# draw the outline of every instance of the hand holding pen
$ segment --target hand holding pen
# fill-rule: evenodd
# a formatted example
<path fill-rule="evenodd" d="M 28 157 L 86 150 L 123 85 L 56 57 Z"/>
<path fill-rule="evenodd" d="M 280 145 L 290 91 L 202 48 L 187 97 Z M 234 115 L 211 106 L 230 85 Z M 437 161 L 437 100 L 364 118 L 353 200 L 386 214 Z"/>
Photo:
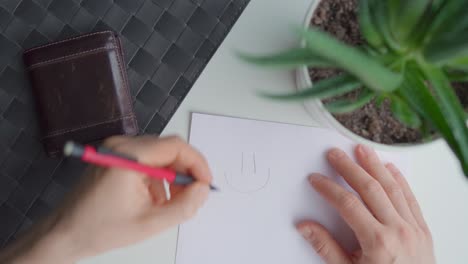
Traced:
<path fill-rule="evenodd" d="M 168 183 L 182 185 L 188 185 L 194 182 L 195 178 L 186 174 L 180 173 L 168 168 L 159 168 L 145 165 L 140 163 L 134 158 L 129 156 L 109 149 L 105 147 L 98 147 L 97 149 L 88 145 L 83 146 L 83 145 L 69 141 L 64 145 L 64 155 L 67 157 L 72 157 L 80 159 L 84 162 L 104 167 L 113 168 L 111 167 L 131 170 L 142 173 L 149 177 L 159 180 L 167 181 Z M 210 189 L 217 192 L 217 188 L 210 184 Z"/>
<path fill-rule="evenodd" d="M 176 137 L 160 138 L 148 136 L 134 138 L 124 137 L 113 137 L 105 142 L 104 147 L 110 150 L 138 160 L 142 164 L 155 168 L 171 168 L 197 179 L 189 185 L 171 184 L 171 199 L 167 200 L 165 196 L 162 181 L 152 179 L 144 174 L 130 170 L 97 166 L 90 167 L 82 177 L 76 189 L 69 195 L 60 208 L 52 214 L 40 229 L 47 233 L 43 235 L 40 230 L 35 233 L 42 240 L 52 241 L 49 243 L 39 243 L 47 248 L 37 248 L 37 251 L 47 251 L 51 259 L 41 263 L 74 263 L 81 259 L 99 254 L 109 250 L 129 245 L 149 238 L 161 232 L 184 222 L 192 217 L 204 203 L 210 191 L 209 184 L 212 180 L 211 173 L 206 161 L 202 155 L 182 140 Z M 67 260 L 61 261 L 65 253 Z"/>

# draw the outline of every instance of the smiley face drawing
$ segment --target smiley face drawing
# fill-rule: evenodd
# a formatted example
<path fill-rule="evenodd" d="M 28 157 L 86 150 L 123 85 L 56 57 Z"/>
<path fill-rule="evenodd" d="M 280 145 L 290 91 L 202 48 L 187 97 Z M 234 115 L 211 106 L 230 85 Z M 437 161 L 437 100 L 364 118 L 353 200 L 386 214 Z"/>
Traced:
<path fill-rule="evenodd" d="M 256 154 L 255 152 L 251 153 L 247 153 L 241 152 L 240 170 L 237 172 L 225 172 L 224 176 L 227 183 L 231 188 L 233 190 L 237 192 L 246 194 L 258 192 L 264 189 L 268 184 L 270 180 L 271 173 L 270 168 L 259 167 L 258 165 Z"/>

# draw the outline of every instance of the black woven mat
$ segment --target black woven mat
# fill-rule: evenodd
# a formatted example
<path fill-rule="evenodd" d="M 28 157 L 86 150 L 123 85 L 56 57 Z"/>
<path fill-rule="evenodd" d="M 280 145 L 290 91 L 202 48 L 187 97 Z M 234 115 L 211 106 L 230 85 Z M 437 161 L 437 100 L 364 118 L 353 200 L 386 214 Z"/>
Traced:
<path fill-rule="evenodd" d="M 47 158 L 42 150 L 31 92 L 22 64 L 22 51 L 27 48 L 89 32 L 110 29 L 119 33 L 123 43 L 132 95 L 140 127 L 144 133 L 160 133 L 247 4 L 250 0 L 0 0 L 0 248 L 15 239 L 16 235 L 53 209 L 76 182 L 82 173 L 83 165 L 74 161 Z"/>

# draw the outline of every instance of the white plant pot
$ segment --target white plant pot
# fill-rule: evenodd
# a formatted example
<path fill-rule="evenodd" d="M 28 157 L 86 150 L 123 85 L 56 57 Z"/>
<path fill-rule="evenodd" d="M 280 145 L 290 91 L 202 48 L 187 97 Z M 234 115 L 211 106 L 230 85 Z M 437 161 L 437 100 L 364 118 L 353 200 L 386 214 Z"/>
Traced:
<path fill-rule="evenodd" d="M 389 145 L 378 143 L 372 141 L 362 137 L 352 132 L 335 119 L 333 115 L 325 108 L 321 100 L 313 99 L 305 102 L 304 105 L 309 114 L 324 127 L 331 128 L 335 130 L 354 141 L 359 143 L 368 145 L 376 149 L 387 151 L 404 151 L 410 148 L 418 148 L 425 147 L 443 139 L 434 139 L 436 140 L 421 143 L 401 144 Z M 309 74 L 308 67 L 304 66 L 297 70 L 296 74 L 298 90 L 303 90 L 301 89 L 312 87 L 313 84 Z M 311 21 L 320 2 L 320 0 L 312 0 L 311 6 L 307 14 L 303 26 L 309 29 Z M 305 43 L 301 44 L 305 46 Z"/>

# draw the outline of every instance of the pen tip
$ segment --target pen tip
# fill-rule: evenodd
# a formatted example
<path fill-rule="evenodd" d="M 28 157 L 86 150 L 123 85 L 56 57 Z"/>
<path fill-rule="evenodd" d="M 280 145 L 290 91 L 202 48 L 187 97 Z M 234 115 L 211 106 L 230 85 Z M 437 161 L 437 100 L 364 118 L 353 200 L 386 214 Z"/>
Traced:
<path fill-rule="evenodd" d="M 212 185 L 210 185 L 210 190 L 212 191 L 216 191 L 216 192 L 220 190 L 216 187 Z"/>

